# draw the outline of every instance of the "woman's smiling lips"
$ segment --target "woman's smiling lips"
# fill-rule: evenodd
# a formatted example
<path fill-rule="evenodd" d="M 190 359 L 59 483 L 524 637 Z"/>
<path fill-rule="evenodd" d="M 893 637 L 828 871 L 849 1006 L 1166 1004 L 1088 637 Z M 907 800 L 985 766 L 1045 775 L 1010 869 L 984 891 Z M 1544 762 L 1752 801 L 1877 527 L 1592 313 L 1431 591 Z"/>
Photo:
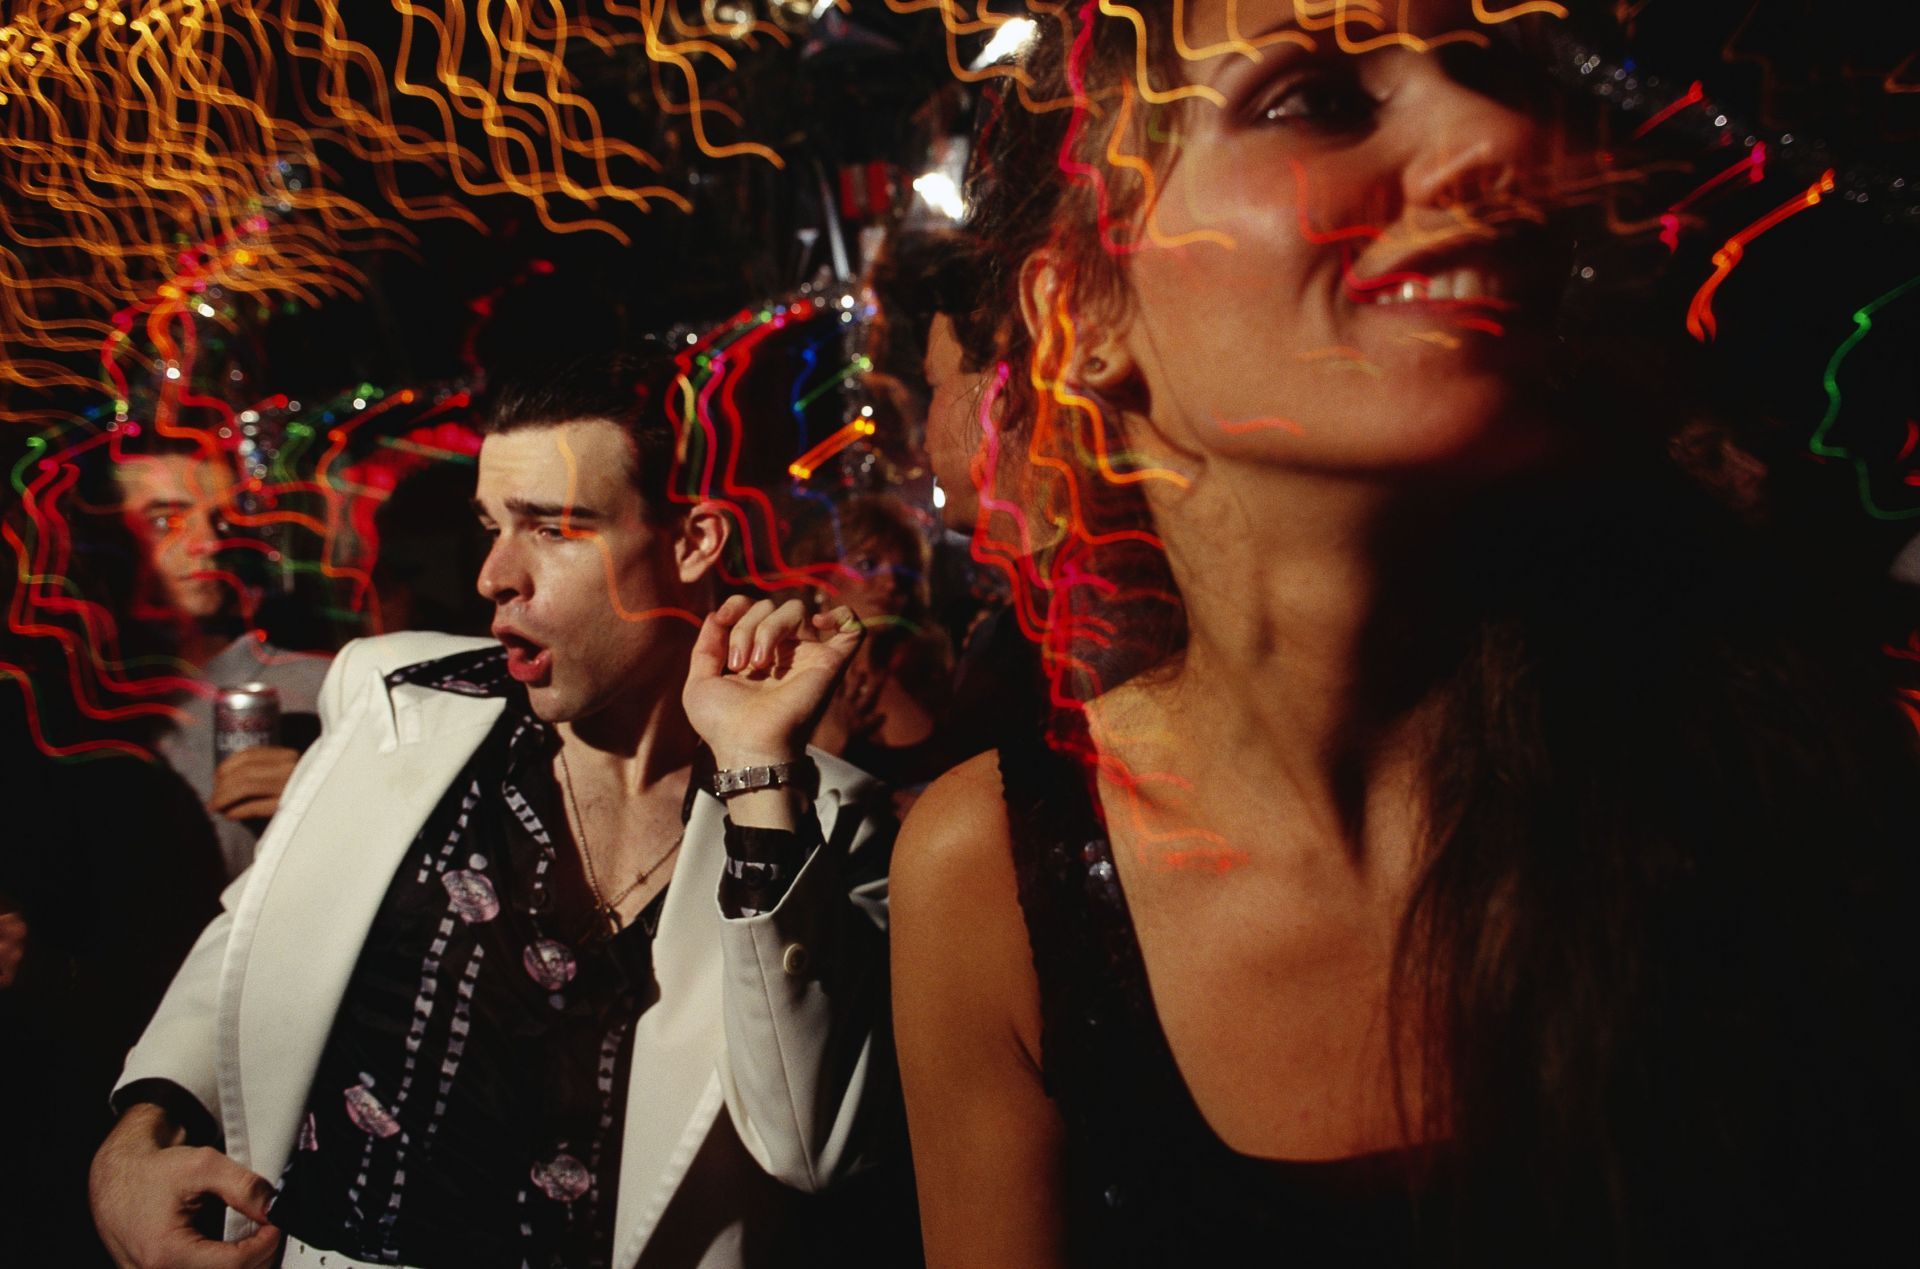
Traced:
<path fill-rule="evenodd" d="M 1497 273 L 1465 265 L 1429 276 L 1414 275 L 1374 288 L 1362 302 L 1378 306 L 1418 303 L 1455 303 L 1495 309 L 1510 309 L 1516 306 L 1506 300 L 1507 284 Z"/>
<path fill-rule="evenodd" d="M 1542 254 L 1529 237 L 1512 236 L 1492 241 L 1476 235 L 1389 255 L 1377 249 L 1355 263 L 1346 276 L 1345 293 L 1350 302 L 1364 309 L 1440 312 L 1483 318 L 1517 313 L 1550 293 L 1541 276 Z"/>

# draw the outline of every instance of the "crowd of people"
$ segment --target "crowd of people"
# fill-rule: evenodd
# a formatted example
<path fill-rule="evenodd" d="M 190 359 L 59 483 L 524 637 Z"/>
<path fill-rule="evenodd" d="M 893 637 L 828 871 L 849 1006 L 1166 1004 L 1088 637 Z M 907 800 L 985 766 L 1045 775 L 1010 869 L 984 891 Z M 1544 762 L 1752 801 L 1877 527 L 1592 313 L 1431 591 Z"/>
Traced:
<path fill-rule="evenodd" d="M 653 342 L 501 375 L 476 402 L 477 467 L 435 476 L 433 510 L 389 517 L 384 626 L 332 653 L 279 646 L 252 621 L 220 556 L 236 473 L 219 447 L 150 438 L 84 478 L 134 564 L 115 584 L 124 654 L 173 657 L 177 710 L 141 741 L 158 759 L 52 765 L 10 740 L 21 840 L 0 883 L 0 1014 L 14 1026 L 0 1082 L 42 1156 L 7 1147 L 10 1191 L 44 1196 L 27 1262 L 123 1266 L 959 1266 L 1864 1264 L 1897 1245 L 1912 1175 L 1914 996 L 1905 918 L 1920 805 L 1920 748 L 1891 656 L 1915 607 L 1892 556 L 1842 567 L 1769 490 L 1773 475 L 1694 391 L 1646 395 L 1648 346 L 1573 330 L 1559 314 L 1604 175 L 1625 161 L 1517 43 L 1471 38 L 1481 4 L 1405 0 L 1394 39 L 1355 48 L 1281 0 L 1190 0 L 1142 19 L 1062 15 L 1021 55 L 1027 97 L 1113 107 L 986 112 L 964 230 L 899 247 L 872 283 L 925 421 L 915 432 L 939 505 L 869 488 L 787 520 L 778 577 L 741 564 L 761 527 L 687 464 L 675 357 Z M 279 738 L 216 760 L 213 689 L 248 682 L 278 691 Z M 476 628 L 453 587 L 447 516 L 475 518 Z"/>

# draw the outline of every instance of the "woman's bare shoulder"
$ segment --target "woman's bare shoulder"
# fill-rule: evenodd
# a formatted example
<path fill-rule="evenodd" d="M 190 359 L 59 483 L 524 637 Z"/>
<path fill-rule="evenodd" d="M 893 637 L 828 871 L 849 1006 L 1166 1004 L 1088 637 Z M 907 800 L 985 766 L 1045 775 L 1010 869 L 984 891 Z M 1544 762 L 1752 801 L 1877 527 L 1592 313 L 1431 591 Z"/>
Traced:
<path fill-rule="evenodd" d="M 997 979 L 982 999 L 997 997 L 1004 1010 L 1007 989 L 1032 974 L 1025 928 L 1020 909 L 997 756 L 990 752 L 963 763 L 934 782 L 914 806 L 902 828 L 893 856 L 890 886 L 890 922 L 897 972 L 943 980 L 955 964 L 952 951 L 963 948 L 978 985 Z"/>
<path fill-rule="evenodd" d="M 1041 1078 L 1041 1002 L 1015 878 L 997 754 L 971 759 L 936 781 L 912 809 L 895 850 L 891 894 L 894 1030 L 911 1135 L 929 1265 L 978 1266 L 1062 1264 L 1058 1176 L 1063 1128 Z"/>
<path fill-rule="evenodd" d="M 936 872 L 955 867 L 969 867 L 984 862 L 987 856 L 1006 857 L 1010 833 L 1002 791 L 998 754 L 989 750 L 962 763 L 936 779 L 919 798 L 903 826 L 895 856 L 897 869 L 903 852 L 911 866 Z"/>

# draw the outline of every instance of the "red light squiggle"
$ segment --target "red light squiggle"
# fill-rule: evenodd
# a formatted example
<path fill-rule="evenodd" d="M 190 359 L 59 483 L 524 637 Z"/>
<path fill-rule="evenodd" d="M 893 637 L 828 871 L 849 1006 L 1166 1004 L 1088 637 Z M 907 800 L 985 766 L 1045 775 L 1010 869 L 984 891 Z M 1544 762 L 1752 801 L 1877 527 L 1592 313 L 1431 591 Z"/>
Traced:
<path fill-rule="evenodd" d="M 115 753 L 150 761 L 153 756 L 142 748 L 129 742 L 108 738 L 81 741 L 71 744 L 58 744 L 49 739 L 43 731 L 31 678 L 24 669 L 11 663 L 0 661 L 0 679 L 8 679 L 17 685 L 22 694 L 23 710 L 32 742 L 40 752 L 54 759 L 71 759 Z"/>
<path fill-rule="evenodd" d="M 1701 81 L 1695 80 L 1685 95 L 1651 117 L 1637 129 L 1633 135 L 1635 140 L 1641 140 L 1694 105 L 1698 105 L 1705 100 L 1704 87 Z"/>

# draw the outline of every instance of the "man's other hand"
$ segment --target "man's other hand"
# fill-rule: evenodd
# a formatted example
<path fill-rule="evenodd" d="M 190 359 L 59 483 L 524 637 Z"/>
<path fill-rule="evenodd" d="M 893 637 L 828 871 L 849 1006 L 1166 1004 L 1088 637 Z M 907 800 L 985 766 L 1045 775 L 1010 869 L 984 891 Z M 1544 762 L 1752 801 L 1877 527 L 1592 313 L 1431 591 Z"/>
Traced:
<path fill-rule="evenodd" d="M 127 1110 L 94 1158 L 89 1185 L 92 1210 L 104 1244 L 122 1269 L 259 1269 L 273 1262 L 282 1234 L 267 1222 L 267 1205 L 274 1193 L 270 1183 L 213 1149 L 180 1145 L 181 1133 L 159 1106 L 139 1103 Z M 209 1201 L 221 1201 L 261 1226 L 242 1242 L 228 1243 L 206 1239 L 193 1228 L 192 1215 Z"/>
<path fill-rule="evenodd" d="M 297 750 L 279 746 L 264 746 L 235 752 L 221 763 L 215 773 L 213 791 L 208 803 L 211 811 L 237 821 L 270 819 L 277 809 L 281 794 L 289 780 L 299 757 Z"/>
<path fill-rule="evenodd" d="M 19 912 L 0 912 L 0 989 L 9 988 L 15 981 L 25 950 L 29 927 L 24 917 Z"/>

